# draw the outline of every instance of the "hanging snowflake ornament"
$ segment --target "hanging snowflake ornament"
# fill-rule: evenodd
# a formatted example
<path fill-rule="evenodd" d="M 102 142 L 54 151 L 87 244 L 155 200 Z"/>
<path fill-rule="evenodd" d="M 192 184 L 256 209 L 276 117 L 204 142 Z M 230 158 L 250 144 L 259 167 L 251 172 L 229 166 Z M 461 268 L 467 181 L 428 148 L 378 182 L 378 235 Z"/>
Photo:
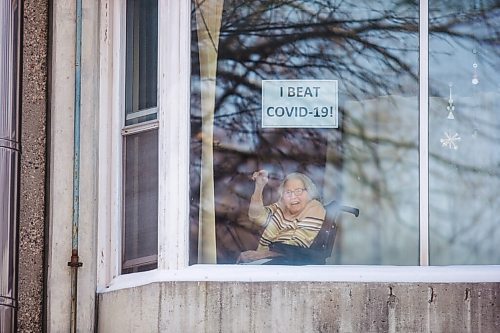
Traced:
<path fill-rule="evenodd" d="M 454 103 L 452 96 L 452 83 L 450 83 L 449 86 L 449 98 L 448 102 L 447 109 L 449 113 L 447 118 L 452 120 L 453 118 L 454 120 L 454 116 L 453 112 L 455 108 Z"/>
<path fill-rule="evenodd" d="M 444 133 L 444 138 L 440 139 L 442 146 L 450 149 L 457 150 L 458 148 L 458 143 L 461 139 L 458 133 L 455 131 L 452 132 L 450 128 L 450 125 L 454 123 L 454 119 L 455 119 L 454 115 L 455 107 L 452 92 L 452 88 L 453 84 L 451 81 L 449 84 L 449 95 L 448 104 L 446 108 L 448 112 L 447 120 L 453 120 L 448 123 L 448 129 Z"/>
<path fill-rule="evenodd" d="M 448 147 L 446 148 L 457 150 L 458 148 L 458 143 L 461 139 L 458 133 L 455 133 L 452 135 L 446 131 L 445 130 L 444 137 L 445 138 L 441 138 L 440 141 L 442 145 L 442 147 Z"/>

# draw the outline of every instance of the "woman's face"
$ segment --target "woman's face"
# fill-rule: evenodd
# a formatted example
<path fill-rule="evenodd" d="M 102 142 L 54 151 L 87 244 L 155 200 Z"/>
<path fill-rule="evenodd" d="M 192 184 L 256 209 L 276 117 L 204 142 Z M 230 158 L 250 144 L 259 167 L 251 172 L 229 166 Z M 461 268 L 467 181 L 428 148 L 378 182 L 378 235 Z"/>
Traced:
<path fill-rule="evenodd" d="M 310 201 L 309 196 L 302 181 L 298 179 L 291 179 L 285 182 L 282 196 L 282 200 L 286 209 L 287 209 L 290 214 L 295 215 L 301 212 L 305 208 L 306 204 Z"/>

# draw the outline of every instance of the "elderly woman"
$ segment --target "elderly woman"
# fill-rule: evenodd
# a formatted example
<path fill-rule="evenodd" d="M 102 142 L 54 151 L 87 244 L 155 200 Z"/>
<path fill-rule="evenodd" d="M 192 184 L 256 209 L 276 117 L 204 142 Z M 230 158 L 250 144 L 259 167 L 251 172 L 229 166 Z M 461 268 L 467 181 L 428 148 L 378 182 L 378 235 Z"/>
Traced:
<path fill-rule="evenodd" d="M 291 173 L 284 179 L 279 188 L 280 197 L 279 201 L 268 206 L 264 206 L 262 192 L 268 181 L 268 173 L 264 169 L 254 173 L 252 178 L 255 182 L 255 189 L 250 201 L 249 214 L 250 220 L 265 229 L 260 239 L 257 250 L 242 252 L 238 259 L 238 263 L 247 263 L 262 259 L 279 257 L 283 256 L 283 252 L 270 250 L 270 246 L 277 244 L 283 244 L 303 248 L 309 248 L 320 229 L 325 218 L 325 210 L 319 199 L 319 194 L 314 184 L 309 177 L 301 173 Z"/>

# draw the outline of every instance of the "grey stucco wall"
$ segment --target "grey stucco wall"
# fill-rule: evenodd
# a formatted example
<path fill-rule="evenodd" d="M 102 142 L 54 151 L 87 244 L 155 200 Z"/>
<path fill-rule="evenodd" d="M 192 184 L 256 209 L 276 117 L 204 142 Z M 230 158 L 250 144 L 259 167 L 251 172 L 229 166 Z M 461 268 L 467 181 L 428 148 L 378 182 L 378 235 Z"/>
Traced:
<path fill-rule="evenodd" d="M 22 118 L 21 143 L 22 147 L 21 164 L 19 240 L 19 266 L 18 293 L 19 297 L 18 326 L 18 332 L 41 332 L 43 328 L 43 283 L 45 203 L 46 145 L 47 91 L 48 13 L 48 2 L 44 0 L 24 0 L 23 65 L 22 88 Z"/>
<path fill-rule="evenodd" d="M 380 283 L 294 282 L 162 282 L 139 287 L 99 294 L 98 332 L 319 332 L 500 332 L 500 283 L 456 283 L 452 284 Z"/>

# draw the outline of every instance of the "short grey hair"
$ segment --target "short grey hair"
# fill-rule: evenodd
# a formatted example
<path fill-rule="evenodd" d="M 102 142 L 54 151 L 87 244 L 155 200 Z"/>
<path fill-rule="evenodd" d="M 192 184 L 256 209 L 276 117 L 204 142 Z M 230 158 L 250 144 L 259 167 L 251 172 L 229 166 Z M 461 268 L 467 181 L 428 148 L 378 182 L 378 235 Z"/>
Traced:
<path fill-rule="evenodd" d="M 319 201 L 321 201 L 321 197 L 318 190 L 316 186 L 313 182 L 309 177 L 302 173 L 297 172 L 293 172 L 293 173 L 288 174 L 280 184 L 278 189 L 280 197 L 280 199 L 282 199 L 284 188 L 285 185 L 287 181 L 294 179 L 298 179 L 299 180 L 303 183 L 306 190 L 311 200 L 315 199 Z"/>

